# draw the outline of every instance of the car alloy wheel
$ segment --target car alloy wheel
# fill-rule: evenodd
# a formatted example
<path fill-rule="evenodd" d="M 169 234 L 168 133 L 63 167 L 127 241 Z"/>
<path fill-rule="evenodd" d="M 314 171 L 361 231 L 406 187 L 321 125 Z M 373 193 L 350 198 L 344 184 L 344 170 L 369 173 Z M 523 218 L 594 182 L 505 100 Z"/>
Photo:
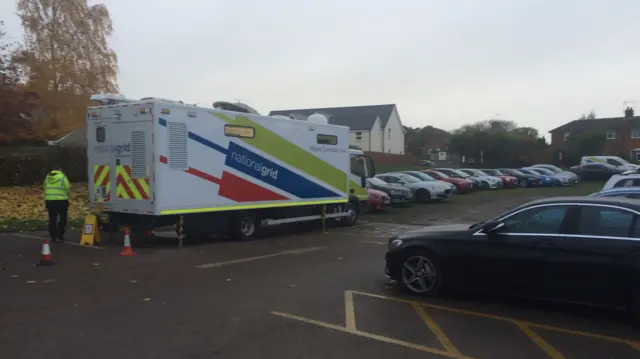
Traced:
<path fill-rule="evenodd" d="M 521 179 L 519 182 L 519 186 L 522 188 L 526 188 L 527 186 L 527 181 L 525 179 Z"/>
<path fill-rule="evenodd" d="M 407 289 L 416 294 L 426 294 L 432 291 L 438 284 L 439 278 L 439 274 L 435 266 L 431 260 L 424 255 L 420 254 L 410 256 L 404 261 L 402 269 L 402 278 L 403 284 Z"/>

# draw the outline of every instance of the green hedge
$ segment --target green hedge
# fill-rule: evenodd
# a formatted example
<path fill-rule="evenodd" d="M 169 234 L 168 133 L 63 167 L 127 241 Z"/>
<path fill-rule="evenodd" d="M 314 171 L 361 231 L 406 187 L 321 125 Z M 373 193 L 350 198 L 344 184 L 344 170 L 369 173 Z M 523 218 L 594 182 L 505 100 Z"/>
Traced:
<path fill-rule="evenodd" d="M 40 151 L 36 153 L 21 154 L 19 153 L 0 157 L 0 186 L 24 186 L 37 184 L 41 184 L 47 172 L 50 167 L 56 167 L 61 169 L 72 182 L 87 182 L 87 160 L 85 148 L 49 148 L 44 151 Z"/>

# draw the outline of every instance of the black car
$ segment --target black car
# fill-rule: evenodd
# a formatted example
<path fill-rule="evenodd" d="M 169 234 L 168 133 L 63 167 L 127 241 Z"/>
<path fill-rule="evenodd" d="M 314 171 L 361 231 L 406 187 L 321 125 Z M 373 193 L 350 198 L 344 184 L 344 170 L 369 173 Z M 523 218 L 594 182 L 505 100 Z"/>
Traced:
<path fill-rule="evenodd" d="M 507 175 L 512 176 L 517 178 L 519 186 L 524 188 L 527 187 L 533 187 L 542 186 L 543 184 L 541 177 L 527 174 L 515 169 L 500 168 L 499 171 Z"/>
<path fill-rule="evenodd" d="M 392 186 L 386 182 L 378 178 L 375 177 L 371 178 L 367 178 L 367 187 L 371 188 L 387 193 L 391 199 L 391 203 L 394 204 L 409 203 L 413 201 L 413 194 L 411 190 L 407 188 Z"/>
<path fill-rule="evenodd" d="M 455 290 L 490 290 L 509 294 L 603 305 L 634 310 L 635 315 L 640 313 L 640 201 L 626 198 L 560 197 L 534 201 L 518 207 L 486 222 L 428 227 L 396 235 L 389 240 L 386 258 L 386 275 L 413 294 L 436 295 L 445 287 Z"/>
<path fill-rule="evenodd" d="M 612 176 L 617 174 L 621 174 L 627 170 L 617 168 L 608 164 L 604 163 L 588 163 L 586 164 L 571 167 L 570 171 L 574 173 L 584 180 L 608 180 Z"/>

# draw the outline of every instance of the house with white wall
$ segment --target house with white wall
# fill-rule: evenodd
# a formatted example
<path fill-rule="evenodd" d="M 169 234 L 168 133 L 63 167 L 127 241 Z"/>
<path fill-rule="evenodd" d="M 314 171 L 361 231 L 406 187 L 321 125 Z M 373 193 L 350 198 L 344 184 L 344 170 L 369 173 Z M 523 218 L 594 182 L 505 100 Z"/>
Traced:
<path fill-rule="evenodd" d="M 270 116 L 279 115 L 289 117 L 296 120 L 305 120 L 311 115 L 317 113 L 327 116 L 330 124 L 346 126 L 350 128 L 350 145 L 358 146 L 364 151 L 379 152 L 397 154 L 404 154 L 405 146 L 405 133 L 396 104 L 359 106 L 324 108 L 282 110 L 270 111 Z"/>

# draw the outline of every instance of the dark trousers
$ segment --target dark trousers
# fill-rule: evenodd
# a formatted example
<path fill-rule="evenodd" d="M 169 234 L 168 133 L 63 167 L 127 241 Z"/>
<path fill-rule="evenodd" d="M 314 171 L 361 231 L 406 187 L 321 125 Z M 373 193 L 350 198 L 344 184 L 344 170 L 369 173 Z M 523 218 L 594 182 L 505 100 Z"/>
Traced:
<path fill-rule="evenodd" d="M 69 205 L 69 200 L 48 200 L 50 201 L 45 201 L 49 219 L 49 226 L 48 224 L 50 238 L 53 240 L 60 239 L 64 235 L 67 222 L 68 209 Z"/>

